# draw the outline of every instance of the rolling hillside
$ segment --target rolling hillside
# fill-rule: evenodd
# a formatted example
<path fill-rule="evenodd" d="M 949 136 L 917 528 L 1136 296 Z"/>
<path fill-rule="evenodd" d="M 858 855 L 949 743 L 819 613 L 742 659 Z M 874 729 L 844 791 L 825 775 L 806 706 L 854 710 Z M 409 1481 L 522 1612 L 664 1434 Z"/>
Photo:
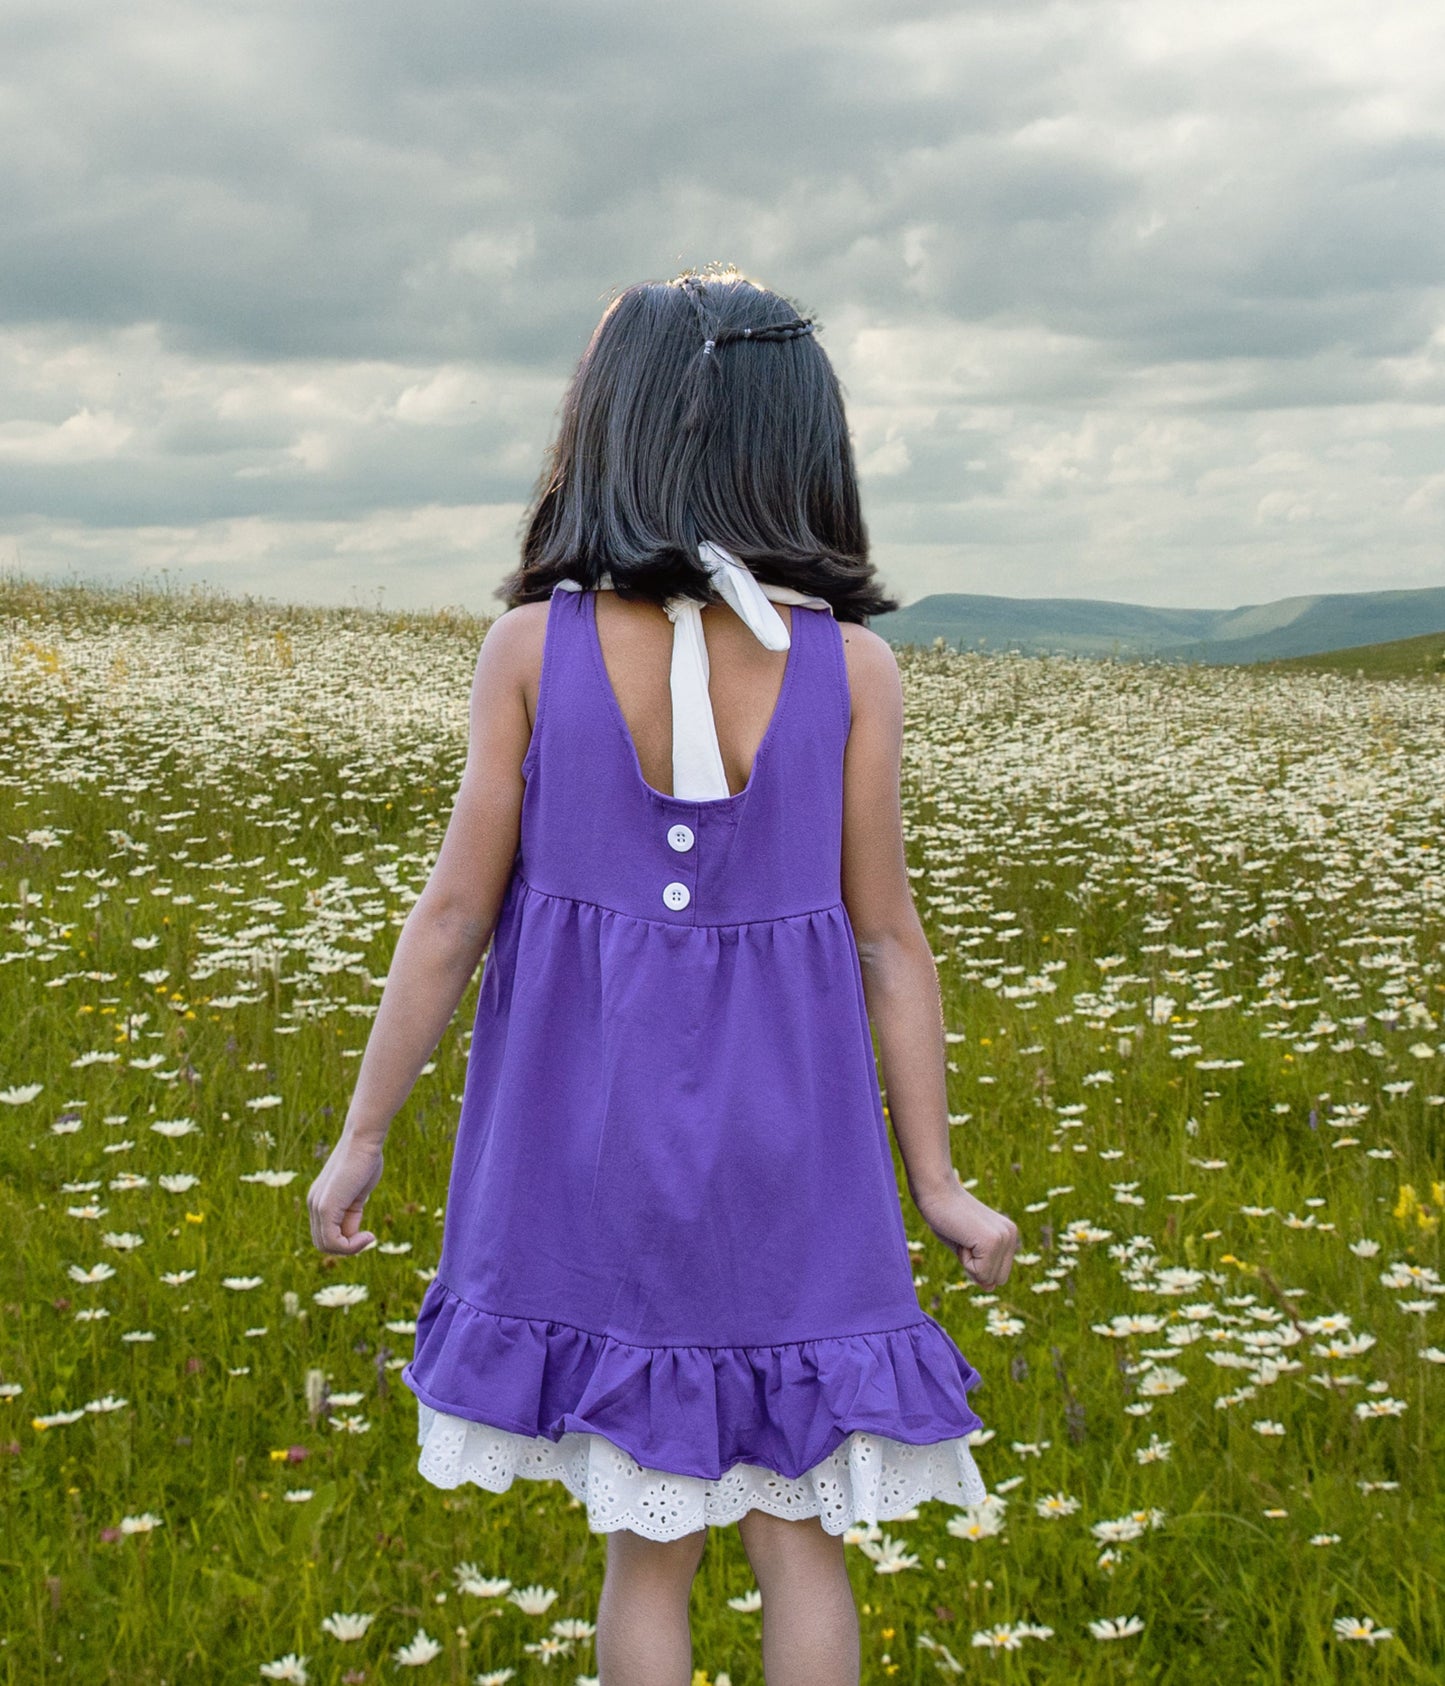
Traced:
<path fill-rule="evenodd" d="M 937 637 L 960 649 L 1018 650 L 1024 653 L 1160 659 L 1210 664 L 1248 663 L 1319 654 L 1445 632 L 1445 587 L 1415 590 L 1302 596 L 1224 610 L 1165 608 L 1083 599 L 1028 599 L 969 594 L 935 594 L 872 621 L 872 629 L 894 644 L 930 645 Z"/>

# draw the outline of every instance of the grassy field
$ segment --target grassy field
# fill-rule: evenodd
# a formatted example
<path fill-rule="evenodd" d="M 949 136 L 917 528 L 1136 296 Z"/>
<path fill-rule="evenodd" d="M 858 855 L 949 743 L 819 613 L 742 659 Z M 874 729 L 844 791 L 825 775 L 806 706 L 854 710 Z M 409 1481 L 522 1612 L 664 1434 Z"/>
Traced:
<path fill-rule="evenodd" d="M 908 706 L 904 804 L 913 885 L 944 981 L 955 1164 L 982 1197 L 1016 1217 L 1024 1243 L 1004 1290 L 979 1293 L 906 1205 L 920 1298 L 982 1371 L 976 1451 L 990 1501 L 958 1514 L 940 1504 L 848 1536 L 868 1682 L 1435 1682 L 1445 1676 L 1441 1477 L 1445 1283 L 1439 1278 L 1445 1102 L 1445 685 L 1311 672 L 1198 669 L 908 650 L 900 657 Z M 0 1218 L 4 1233 L 0 1682 L 178 1682 L 589 1681 L 604 1545 L 560 1486 L 519 1480 L 506 1495 L 430 1488 L 415 1472 L 415 1400 L 399 1381 L 424 1284 L 433 1277 L 476 982 L 395 1124 L 367 1221 L 384 1239 L 360 1258 L 328 1259 L 311 1248 L 304 1195 L 340 1124 L 399 925 L 427 876 L 464 763 L 468 685 L 483 621 L 289 608 L 192 596 L 39 588 L 12 581 L 0 588 Z M 735 1528 L 713 1532 L 692 1605 L 698 1682 L 760 1686 L 758 1599 Z"/>
<path fill-rule="evenodd" d="M 1320 654 L 1283 659 L 1255 665 L 1257 670 L 1285 673 L 1333 673 L 1368 679 L 1391 679 L 1429 677 L 1445 680 L 1445 631 L 1400 640 L 1352 647 Z"/>

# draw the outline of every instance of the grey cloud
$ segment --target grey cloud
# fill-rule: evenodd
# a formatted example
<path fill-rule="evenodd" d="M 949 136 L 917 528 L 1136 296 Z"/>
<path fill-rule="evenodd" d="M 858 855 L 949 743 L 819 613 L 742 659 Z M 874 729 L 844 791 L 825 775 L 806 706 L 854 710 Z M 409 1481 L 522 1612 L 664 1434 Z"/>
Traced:
<path fill-rule="evenodd" d="M 328 0 L 240 7 L 11 0 L 0 67 L 0 206 L 0 514 L 15 530 L 37 518 L 95 526 L 347 520 L 415 504 L 517 505 L 531 490 L 567 373 L 616 288 L 714 257 L 732 259 L 816 312 L 854 409 L 868 501 L 898 577 L 940 588 L 936 549 L 956 541 L 961 589 L 980 543 L 1033 547 L 1038 589 L 1061 590 L 1059 570 L 1093 564 L 1093 534 L 1126 528 L 1169 555 L 1202 555 L 1209 540 L 1181 492 L 1208 483 L 1214 530 L 1264 544 L 1302 575 L 1335 543 L 1337 565 L 1392 499 L 1420 523 L 1395 534 L 1401 571 L 1424 568 L 1445 380 L 1439 341 L 1445 143 L 1429 130 L 1429 60 L 1353 68 L 1346 8 L 1323 1 L 1307 42 L 1263 0 L 1230 32 L 1223 7 L 1195 46 L 1170 48 L 1171 26 L 1196 16 L 1181 0 L 1141 0 L 1139 7 L 834 0 L 729 7 Z M 1264 416 L 1288 414 L 1305 454 L 1354 415 L 1377 451 L 1336 475 L 1352 500 L 1321 539 L 1325 488 L 1291 493 L 1291 531 L 1260 498 L 1239 439 L 1267 451 Z M 475 394 L 398 413 L 399 396 L 449 367 L 470 371 Z M 66 340 L 78 349 L 34 379 L 37 356 Z M 1077 442 L 1102 415 L 1112 458 Z M 1160 564 L 1140 547 L 1129 566 L 1154 587 Z M 1436 407 L 1431 426 L 1398 418 L 1403 402 Z M 1405 116 L 1368 116 L 1392 88 Z M 1185 439 L 1156 425 L 1181 415 L 1199 424 Z M 1151 465 L 1126 492 L 1118 462 Z M 153 324 L 152 349 L 126 336 Z"/>

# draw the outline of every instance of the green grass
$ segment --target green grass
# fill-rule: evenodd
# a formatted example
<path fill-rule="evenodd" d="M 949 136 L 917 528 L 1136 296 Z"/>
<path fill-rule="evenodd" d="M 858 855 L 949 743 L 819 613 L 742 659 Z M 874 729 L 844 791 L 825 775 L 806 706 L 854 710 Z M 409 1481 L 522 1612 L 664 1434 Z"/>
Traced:
<path fill-rule="evenodd" d="M 1388 642 L 1351 647 L 1324 653 L 1253 664 L 1256 668 L 1285 673 L 1333 673 L 1368 679 L 1395 679 L 1421 677 L 1445 678 L 1445 631 Z"/>
<path fill-rule="evenodd" d="M 1004 1288 L 981 1294 L 904 1201 L 921 1299 L 981 1370 L 977 1458 L 995 1500 L 973 1516 L 937 1504 L 848 1537 L 867 1681 L 1422 1682 L 1441 1679 L 1442 1136 L 1445 1132 L 1445 865 L 1441 844 L 1445 687 L 1294 673 L 914 652 L 900 654 L 908 709 L 903 783 L 909 870 L 943 985 L 955 1164 L 980 1195 L 1020 1223 L 1023 1247 Z M 596 1673 L 586 1636 L 549 1665 L 533 1650 L 557 1621 L 594 1622 L 604 1548 L 560 1486 L 519 1480 L 507 1494 L 432 1489 L 415 1473 L 415 1402 L 398 1377 L 425 1282 L 435 1265 L 476 980 L 394 1127 L 367 1220 L 382 1244 L 355 1260 L 325 1258 L 310 1246 L 304 1196 L 343 1115 L 397 932 L 434 859 L 464 761 L 468 686 L 484 621 L 11 583 L 0 586 L 0 1215 L 4 1227 L 0 1682 L 250 1682 L 290 1652 L 326 1685 L 409 1677 L 392 1659 L 423 1628 L 442 1649 L 416 1678 L 574 1681 Z M 710 1685 L 760 1686 L 758 1613 L 729 1606 L 754 1586 L 735 1528 L 713 1531 L 691 1605 L 695 1659 Z M 558 1594 L 544 1614 L 461 1589 L 461 1565 Z M 352 1610 L 375 1616 L 364 1638 L 343 1644 L 320 1623 Z M 368 1298 L 344 1311 L 312 1298 L 330 1283 L 364 1283 Z M 1021 1622 L 1053 1631 L 985 1648 L 973 1636 Z M 1334 1636 L 1346 1616 L 1392 1630 L 1375 1645 Z M 1137 1616 L 1140 1632 L 1099 1640 L 1089 1623 Z M 881 1574 L 882 1536 L 905 1544 L 905 1567 Z M 317 1407 L 316 1374 L 357 1403 Z"/>

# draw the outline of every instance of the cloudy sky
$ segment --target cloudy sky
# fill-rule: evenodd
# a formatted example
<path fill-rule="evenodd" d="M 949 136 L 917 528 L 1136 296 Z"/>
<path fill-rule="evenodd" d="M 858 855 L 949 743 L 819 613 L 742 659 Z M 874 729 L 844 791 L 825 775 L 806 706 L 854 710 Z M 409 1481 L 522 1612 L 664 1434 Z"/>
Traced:
<path fill-rule="evenodd" d="M 284 600 L 494 611 L 568 376 L 608 298 L 626 284 L 723 258 L 815 314 L 847 396 L 876 563 L 901 601 L 949 590 L 1219 607 L 1295 594 L 1441 584 L 1445 565 L 1445 8 L 1433 0 L 1162 0 L 1053 4 L 1024 0 L 741 0 L 706 6 L 615 0 L 127 0 L 0 0 L 0 568 L 46 579 L 192 581 Z"/>

